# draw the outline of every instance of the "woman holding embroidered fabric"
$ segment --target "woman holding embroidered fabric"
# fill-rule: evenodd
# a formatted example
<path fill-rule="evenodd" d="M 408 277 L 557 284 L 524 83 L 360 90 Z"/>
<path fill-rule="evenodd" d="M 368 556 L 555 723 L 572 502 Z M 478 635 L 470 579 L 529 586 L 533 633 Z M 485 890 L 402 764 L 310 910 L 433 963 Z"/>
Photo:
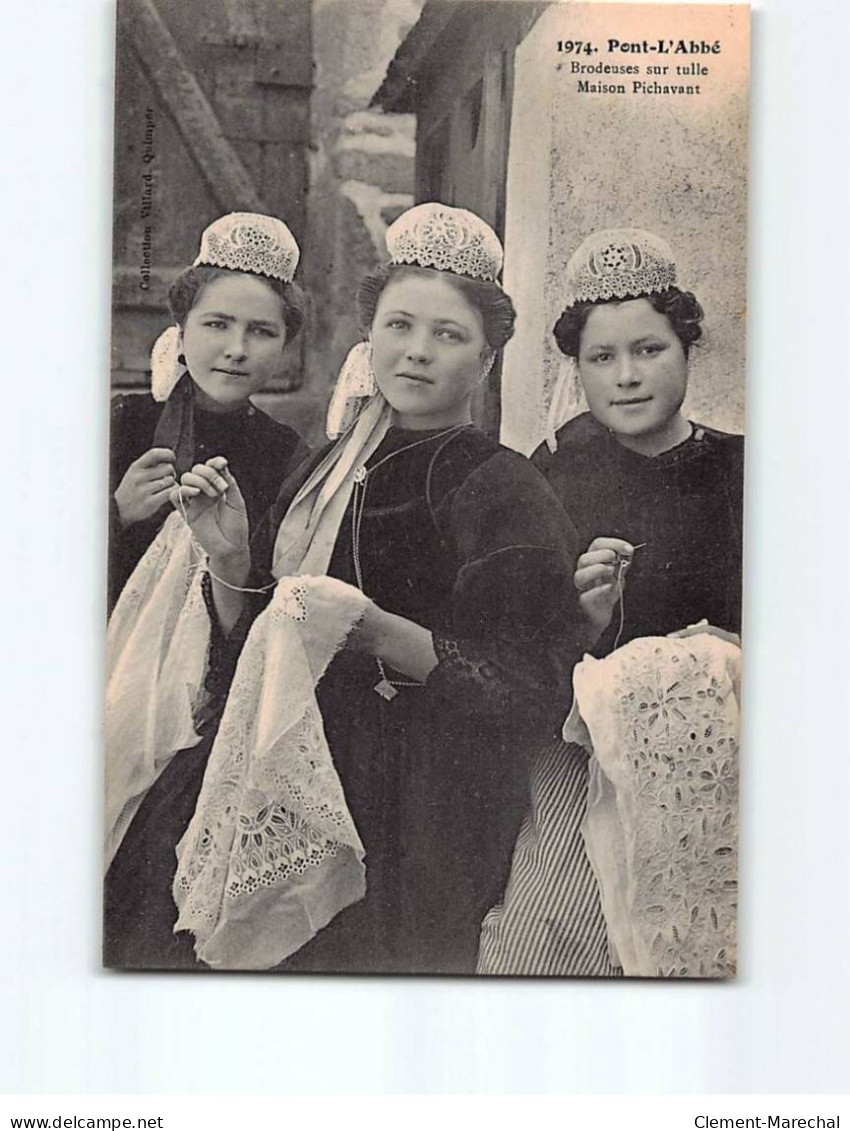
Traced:
<path fill-rule="evenodd" d="M 553 734 L 552 704 L 561 701 L 580 650 L 572 585 L 574 542 L 562 511 L 538 472 L 526 460 L 485 437 L 471 424 L 470 399 L 513 330 L 513 305 L 495 281 L 503 253 L 494 232 L 477 217 L 460 209 L 427 203 L 404 213 L 386 233 L 391 264 L 363 282 L 359 296 L 361 318 L 371 337 L 349 355 L 329 410 L 329 433 L 343 435 L 331 448 L 316 455 L 285 487 L 267 526 L 273 579 L 302 574 L 305 625 L 334 617 L 346 593 L 360 591 L 368 598 L 358 621 L 315 689 L 323 727 L 351 816 L 366 852 L 366 895 L 330 899 L 321 886 L 322 867 L 307 868 L 311 924 L 294 943 L 281 943 L 282 970 L 390 972 L 472 972 L 481 917 L 504 883 L 510 850 L 527 797 L 527 763 L 520 757 L 528 734 Z M 252 615 L 244 590 L 268 589 L 269 580 L 238 510 L 238 484 L 227 468 L 207 465 L 184 476 L 176 496 L 209 556 L 211 602 L 221 627 L 236 637 Z M 275 847 L 264 831 L 256 837 L 256 865 L 269 901 L 286 902 L 286 882 L 277 894 L 266 863 Z M 183 839 L 187 854 L 204 855 L 203 819 Z M 196 946 L 202 958 L 216 953 L 214 929 Z M 268 610 L 251 629 L 242 664 Z"/>
<path fill-rule="evenodd" d="M 568 422 L 531 456 L 567 507 L 588 548 L 579 560 L 575 581 L 586 618 L 599 638 L 598 651 L 609 652 L 614 641 L 621 586 L 628 594 L 619 644 L 637 636 L 673 632 L 700 619 L 731 633 L 740 633 L 742 531 L 743 439 L 690 421 L 682 414 L 691 348 L 701 337 L 702 308 L 694 295 L 676 287 L 673 253 L 657 236 L 627 232 L 599 232 L 578 249 L 572 265 L 573 288 L 553 332 L 560 349 L 574 364 L 591 411 Z M 640 267 L 611 271 L 600 285 L 598 261 L 627 236 L 640 253 Z"/>
<path fill-rule="evenodd" d="M 184 762 L 207 751 L 227 687 L 227 664 L 219 664 L 218 683 L 209 685 L 192 722 L 181 729 L 182 741 L 152 756 L 150 736 L 165 715 L 154 689 L 165 656 L 158 644 L 169 621 L 169 609 L 149 605 L 161 564 L 169 559 L 172 508 L 168 497 L 177 476 L 206 458 L 235 470 L 243 487 L 242 518 L 257 526 L 273 501 L 290 465 L 303 453 L 297 434 L 253 405 L 249 397 L 267 385 L 281 368 L 285 346 L 300 332 L 304 299 L 293 279 L 300 251 L 288 227 L 276 217 L 236 212 L 219 218 L 204 230 L 196 262 L 181 273 L 169 289 L 169 301 L 176 323 L 162 334 L 152 350 L 152 395 L 118 396 L 113 400 L 111 438 L 110 606 L 108 638 L 107 747 L 108 824 L 121 828 L 121 846 L 114 835 L 108 844 L 104 920 L 104 954 L 108 965 L 133 965 L 149 953 L 146 925 L 174 908 L 169 894 L 148 881 L 162 853 L 173 870 L 173 843 L 160 848 L 143 836 L 154 815 L 161 804 L 175 805 L 167 775 L 157 783 L 167 758 L 179 751 Z M 128 640 L 135 641 L 133 653 L 123 651 Z M 189 678 L 177 663 L 177 679 Z M 168 949 L 157 951 L 168 965 Z"/>
<path fill-rule="evenodd" d="M 676 287 L 676 265 L 667 243 L 647 231 L 624 229 L 596 233 L 583 242 L 567 264 L 567 301 L 553 332 L 560 349 L 572 362 L 591 410 L 554 429 L 532 457 L 565 507 L 585 549 L 578 560 L 574 580 L 582 613 L 599 657 L 640 638 L 708 631 L 737 644 L 741 610 L 743 438 L 690 422 L 682 413 L 691 347 L 700 337 L 703 311 L 694 295 Z M 479 973 L 610 975 L 622 972 L 610 957 L 597 884 L 590 869 L 581 832 L 588 787 L 586 750 L 559 741 L 544 751 L 533 769 L 533 805 L 518 841 L 506 896 L 487 916 L 482 931 Z"/>
<path fill-rule="evenodd" d="M 298 335 L 303 319 L 303 297 L 293 278 L 299 256 L 298 246 L 285 224 L 274 217 L 247 213 L 233 213 L 219 218 L 204 231 L 196 263 L 182 272 L 169 289 L 169 302 L 176 324 L 162 334 L 152 350 L 152 396 L 119 395 L 112 401 L 110 491 L 110 610 L 134 568 L 170 512 L 169 493 L 182 473 L 214 456 L 225 458 L 238 475 L 249 514 L 255 523 L 267 512 L 299 446 L 298 434 L 257 408 L 249 398 L 266 386 L 280 370 L 284 347 Z"/>

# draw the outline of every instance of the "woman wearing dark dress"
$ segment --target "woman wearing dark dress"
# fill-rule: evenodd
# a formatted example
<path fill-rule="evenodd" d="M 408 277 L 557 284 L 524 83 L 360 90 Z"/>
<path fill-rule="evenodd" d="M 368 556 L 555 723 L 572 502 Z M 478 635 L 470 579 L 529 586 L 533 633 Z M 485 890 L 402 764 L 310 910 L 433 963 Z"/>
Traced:
<path fill-rule="evenodd" d="M 641 546 L 630 554 L 624 601 L 624 622 L 620 631 L 617 606 L 595 646 L 597 655 L 609 652 L 619 629 L 619 644 L 640 636 L 665 635 L 702 620 L 731 632 L 740 633 L 742 545 L 743 438 L 689 421 L 689 434 L 682 441 L 656 455 L 646 455 L 627 447 L 589 412 L 570 421 L 557 432 L 557 450 L 553 454 L 544 443 L 531 457 L 567 508 L 583 547 L 589 548 L 599 535 L 624 543 L 624 551 Z"/>
<path fill-rule="evenodd" d="M 703 312 L 695 297 L 675 286 L 675 265 L 669 247 L 652 234 L 631 229 L 597 233 L 584 242 L 567 265 L 568 302 L 553 331 L 560 350 L 575 362 L 590 411 L 569 421 L 532 455 L 563 505 L 584 549 L 573 579 L 597 657 L 638 638 L 678 633 L 700 622 L 732 640 L 741 630 L 743 439 L 687 420 L 682 413 L 689 349 L 700 336 Z M 478 972 L 493 974 L 615 975 L 621 971 L 610 959 L 597 886 L 587 859 L 580 829 L 587 799 L 587 752 L 559 741 L 544 750 L 533 770 L 533 806 L 520 834 L 505 898 L 487 914 L 482 931 Z"/>
<path fill-rule="evenodd" d="M 298 334 L 303 318 L 303 298 L 292 278 L 300 252 L 285 224 L 272 217 L 236 212 L 218 219 L 204 232 L 196 264 L 181 273 L 169 290 L 169 302 L 176 324 L 159 338 L 152 355 L 152 394 L 115 396 L 111 411 L 109 605 L 111 611 L 126 582 L 170 512 L 169 492 L 181 475 L 195 463 L 217 456 L 225 457 L 239 479 L 250 517 L 256 524 L 273 502 L 300 443 L 296 433 L 252 404 L 250 397 L 267 385 L 279 370 L 284 348 Z"/>
<path fill-rule="evenodd" d="M 391 265 L 365 281 L 358 298 L 370 345 L 355 348 L 329 413 L 343 438 L 303 466 L 286 485 L 267 525 L 247 547 L 247 526 L 239 520 L 237 480 L 217 461 L 193 467 L 179 488 L 195 537 L 209 552 L 207 599 L 218 644 L 232 648 L 266 597 L 244 595 L 295 573 L 303 576 L 305 617 L 331 610 L 338 591 L 363 591 L 367 609 L 315 689 L 323 727 L 351 816 L 365 848 L 366 897 L 340 910 L 304 945 L 279 938 L 281 971 L 469 973 L 474 970 L 480 919 L 503 887 L 519 822 L 528 802 L 528 734 L 543 739 L 554 731 L 583 640 L 572 581 L 577 542 L 551 489 L 528 461 L 484 436 L 470 422 L 470 396 L 513 331 L 513 305 L 495 281 L 502 262 L 496 234 L 469 212 L 429 203 L 406 212 L 387 232 Z M 193 963 L 189 933 L 172 934 L 177 912 L 170 898 L 175 848 L 202 790 L 207 754 L 200 748 L 188 759 L 174 758 L 147 796 L 116 857 L 112 871 L 126 869 L 130 858 L 152 861 L 144 886 L 159 893 L 140 915 L 138 902 L 116 910 L 121 946 L 113 947 L 111 964 L 161 967 Z M 269 915 L 269 901 L 288 899 L 286 882 L 278 883 L 265 871 L 257 916 Z M 265 828 L 255 836 L 257 861 L 272 847 Z M 256 829 L 275 807 L 267 803 L 246 822 Z M 216 834 L 198 827 L 198 852 Z M 308 517 L 306 543 L 299 539 L 301 513 Z M 193 852 L 193 824 L 180 847 Z M 263 619 L 251 628 L 242 661 Z"/>

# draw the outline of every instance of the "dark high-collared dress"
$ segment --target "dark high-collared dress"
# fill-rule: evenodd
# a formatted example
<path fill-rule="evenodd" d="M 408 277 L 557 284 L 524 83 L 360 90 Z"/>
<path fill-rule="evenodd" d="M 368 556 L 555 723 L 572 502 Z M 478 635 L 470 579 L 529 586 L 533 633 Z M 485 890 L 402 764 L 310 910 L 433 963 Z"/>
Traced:
<path fill-rule="evenodd" d="M 546 477 L 579 534 L 582 553 L 596 536 L 617 537 L 639 546 L 626 575 L 623 628 L 619 643 L 641 636 L 666 634 L 705 619 L 714 626 L 739 633 L 741 622 L 743 472 L 744 438 L 693 423 L 690 436 L 672 449 L 650 458 L 629 450 L 587 412 L 566 424 L 558 433 L 555 453 L 542 444 L 531 459 Z M 618 617 L 596 649 L 601 655 L 610 650 L 619 622 Z"/>

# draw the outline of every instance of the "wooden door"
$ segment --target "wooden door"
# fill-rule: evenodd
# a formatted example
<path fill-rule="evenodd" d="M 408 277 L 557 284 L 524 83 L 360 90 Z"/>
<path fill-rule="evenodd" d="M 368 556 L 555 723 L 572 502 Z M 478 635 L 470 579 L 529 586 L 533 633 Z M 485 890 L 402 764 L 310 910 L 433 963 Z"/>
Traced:
<path fill-rule="evenodd" d="M 310 0 L 135 0 L 119 0 L 117 34 L 113 247 L 113 388 L 145 388 L 151 344 L 169 320 L 166 297 L 169 282 L 196 257 L 201 230 L 220 214 L 237 209 L 267 211 L 284 219 L 300 242 L 304 240 L 309 132 L 309 98 L 312 78 Z M 291 349 L 273 387 L 284 391 L 298 386 L 302 369 L 298 349 Z"/>

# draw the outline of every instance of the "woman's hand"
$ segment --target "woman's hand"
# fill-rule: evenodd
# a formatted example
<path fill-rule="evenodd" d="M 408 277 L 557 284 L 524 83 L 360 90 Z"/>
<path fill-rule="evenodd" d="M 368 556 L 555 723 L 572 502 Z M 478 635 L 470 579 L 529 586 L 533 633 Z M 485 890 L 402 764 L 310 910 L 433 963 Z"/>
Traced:
<path fill-rule="evenodd" d="M 169 501 L 170 491 L 176 485 L 175 456 L 173 450 L 162 448 L 152 448 L 130 464 L 114 494 L 120 520 L 124 528 L 150 518 Z"/>
<path fill-rule="evenodd" d="M 380 658 L 391 667 L 418 681 L 423 681 L 438 663 L 430 631 L 406 618 L 387 612 L 369 600 L 361 616 L 351 630 L 346 641 L 346 649 Z M 323 610 L 332 614 L 343 607 L 343 599 L 352 587 L 336 579 L 325 577 L 313 577 L 305 580 L 307 591 L 308 608 L 316 611 Z M 345 600 L 344 606 L 349 608 L 349 601 Z"/>
<path fill-rule="evenodd" d="M 599 638 L 609 625 L 620 594 L 620 586 L 625 586 L 625 576 L 634 554 L 634 547 L 623 539 L 600 537 L 593 540 L 586 552 L 579 557 L 574 575 L 574 584 L 579 593 L 579 603 L 583 613 L 593 632 L 594 641 Z"/>
<path fill-rule="evenodd" d="M 195 466 L 181 477 L 181 484 L 172 488 L 170 498 L 175 507 L 183 513 L 196 539 L 208 554 L 213 572 L 226 575 L 229 563 L 238 562 L 240 575 L 245 572 L 244 565 L 249 561 L 249 527 L 246 506 L 236 481 L 227 466 L 227 459 L 219 456 Z"/>

